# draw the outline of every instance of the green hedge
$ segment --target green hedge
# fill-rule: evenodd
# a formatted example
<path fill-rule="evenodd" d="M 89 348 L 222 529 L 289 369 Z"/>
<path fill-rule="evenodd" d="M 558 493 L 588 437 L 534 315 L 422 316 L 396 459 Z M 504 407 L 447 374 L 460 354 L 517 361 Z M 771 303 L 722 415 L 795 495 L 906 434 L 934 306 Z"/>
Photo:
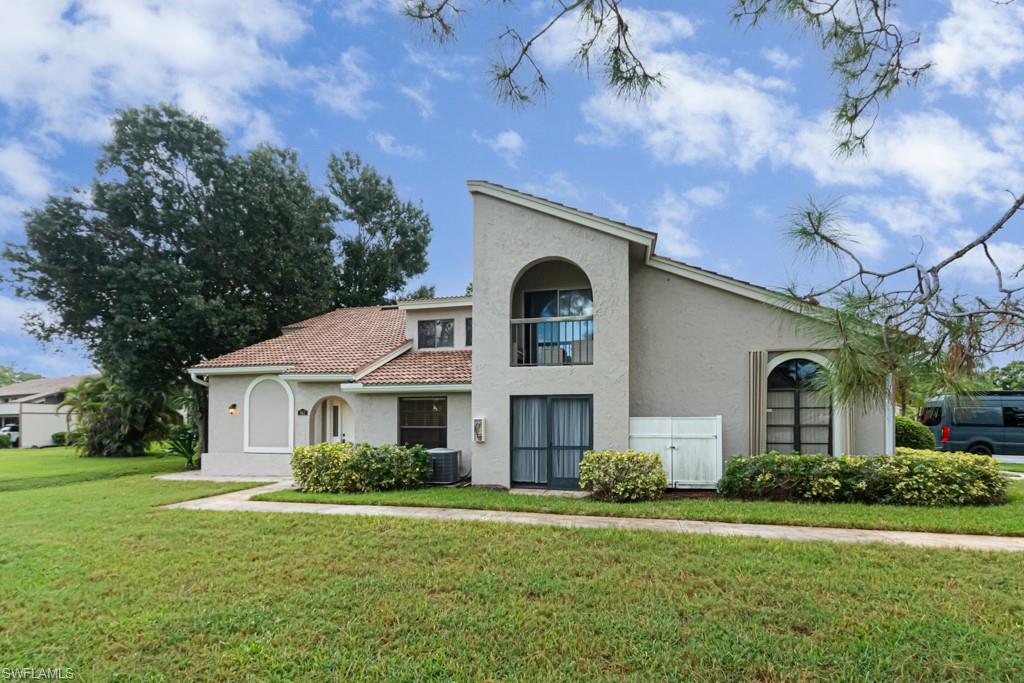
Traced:
<path fill-rule="evenodd" d="M 51 439 L 52 443 L 56 446 L 65 446 L 67 443 L 67 432 L 62 431 L 51 434 Z"/>
<path fill-rule="evenodd" d="M 595 499 L 619 502 L 653 500 L 661 497 L 667 486 L 667 478 L 658 454 L 648 452 L 603 450 L 586 452 L 580 464 L 580 484 L 581 488 L 591 491 Z"/>
<path fill-rule="evenodd" d="M 934 434 L 928 427 L 909 417 L 899 415 L 895 416 L 895 442 L 897 447 L 903 447 L 915 449 L 934 449 L 936 445 Z"/>
<path fill-rule="evenodd" d="M 7 449 L 12 448 L 13 444 L 11 437 L 7 434 L 0 434 L 0 449 Z"/>
<path fill-rule="evenodd" d="M 339 444 L 321 444 L 296 448 L 292 458 L 293 477 L 301 490 L 308 492 L 321 493 L 382 491 L 413 488 L 423 485 L 429 477 L 431 471 L 428 454 L 422 446 L 408 447 L 390 445 L 372 446 L 367 443 L 356 444 L 343 443 Z"/>
<path fill-rule="evenodd" d="M 728 462 L 718 488 L 721 495 L 734 498 L 802 501 L 875 503 L 930 506 L 985 505 L 1005 502 L 1006 482 L 993 458 L 962 453 L 946 453 L 901 449 L 896 455 L 867 456 L 785 455 L 774 452 L 753 456 L 736 456 Z"/>

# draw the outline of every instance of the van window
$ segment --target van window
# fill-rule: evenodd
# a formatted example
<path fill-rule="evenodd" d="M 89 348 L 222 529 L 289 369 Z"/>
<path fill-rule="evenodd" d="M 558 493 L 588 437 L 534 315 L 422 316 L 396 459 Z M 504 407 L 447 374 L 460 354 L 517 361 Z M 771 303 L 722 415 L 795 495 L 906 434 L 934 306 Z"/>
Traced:
<path fill-rule="evenodd" d="M 1003 411 L 1004 427 L 1024 427 L 1024 404 L 1010 405 L 1004 404 Z"/>
<path fill-rule="evenodd" d="M 926 406 L 921 410 L 919 421 L 926 426 L 937 426 L 941 423 L 942 417 L 942 406 Z"/>
<path fill-rule="evenodd" d="M 964 426 L 1003 426 L 1003 419 L 1001 407 L 993 406 L 964 406 L 954 408 L 954 424 Z"/>

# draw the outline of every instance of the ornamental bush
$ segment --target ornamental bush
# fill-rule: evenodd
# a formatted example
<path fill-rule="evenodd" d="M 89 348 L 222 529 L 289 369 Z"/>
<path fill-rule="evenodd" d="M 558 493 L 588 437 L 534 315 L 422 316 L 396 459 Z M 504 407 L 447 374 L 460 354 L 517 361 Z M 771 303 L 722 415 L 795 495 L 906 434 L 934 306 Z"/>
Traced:
<path fill-rule="evenodd" d="M 0 434 L 0 449 L 8 449 L 13 447 L 13 442 L 9 434 Z"/>
<path fill-rule="evenodd" d="M 897 447 L 904 447 L 916 449 L 934 449 L 936 445 L 934 434 L 930 429 L 913 418 L 897 415 L 895 419 L 895 442 Z"/>
<path fill-rule="evenodd" d="M 418 487 L 425 483 L 430 473 L 429 455 L 422 446 L 407 447 L 391 445 L 373 446 L 369 444 L 338 443 L 334 444 L 320 444 L 296 448 L 292 458 L 292 468 L 295 481 L 303 491 L 319 493 L 383 491 Z"/>
<path fill-rule="evenodd" d="M 728 462 L 718 488 L 720 495 L 733 498 L 828 502 L 852 502 L 930 506 L 985 505 L 1005 502 L 1006 482 L 993 458 L 963 453 L 948 453 L 925 450 L 902 449 L 895 455 L 865 456 L 785 455 L 775 452 L 752 456 L 736 456 Z"/>
<path fill-rule="evenodd" d="M 661 461 L 657 453 L 648 452 L 603 450 L 586 452 L 580 464 L 580 484 L 581 488 L 591 491 L 595 499 L 619 502 L 632 502 L 658 499 L 663 495 L 668 483 Z"/>
<path fill-rule="evenodd" d="M 56 446 L 62 446 L 66 445 L 67 441 L 67 432 L 62 431 L 51 434 L 51 439 L 52 443 Z"/>

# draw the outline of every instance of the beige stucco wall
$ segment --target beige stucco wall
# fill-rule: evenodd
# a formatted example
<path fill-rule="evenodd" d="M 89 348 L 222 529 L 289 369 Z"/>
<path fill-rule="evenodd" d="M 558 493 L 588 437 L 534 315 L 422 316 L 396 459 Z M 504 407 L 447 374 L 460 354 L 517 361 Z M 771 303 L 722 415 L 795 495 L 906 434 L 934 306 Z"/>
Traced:
<path fill-rule="evenodd" d="M 487 441 L 473 447 L 473 483 L 480 485 L 510 486 L 510 396 L 522 395 L 585 394 L 594 396 L 594 446 L 600 448 L 625 448 L 628 443 L 630 323 L 629 296 L 629 248 L 624 240 L 477 193 L 474 197 L 474 333 L 472 417 L 486 418 Z M 580 267 L 589 278 L 594 298 L 594 365 L 555 367 L 510 367 L 510 328 L 512 292 L 518 276 L 534 263 L 551 258 L 568 260 Z"/>
<path fill-rule="evenodd" d="M 793 313 L 634 262 L 630 275 L 631 300 L 630 414 L 637 417 L 671 416 L 678 417 L 723 415 L 723 454 L 726 458 L 748 451 L 749 401 L 748 352 L 761 350 L 775 353 L 815 348 L 814 340 L 797 326 Z M 854 414 L 850 452 L 874 454 L 885 451 L 885 412 L 877 410 L 871 414 Z"/>
<path fill-rule="evenodd" d="M 19 447 L 23 448 L 53 446 L 52 433 L 65 431 L 67 427 L 66 414 L 62 411 L 58 413 L 58 404 L 27 404 L 21 404 Z"/>
<path fill-rule="evenodd" d="M 454 307 L 441 307 L 433 309 L 424 309 L 406 310 L 406 338 L 413 340 L 413 348 L 419 351 L 418 328 L 418 322 L 422 320 L 430 320 L 453 319 L 454 335 L 453 346 L 437 350 L 452 350 L 469 348 L 466 344 L 466 319 L 473 317 L 472 305 Z M 434 350 L 428 348 L 427 351 Z"/>
<path fill-rule="evenodd" d="M 203 455 L 202 466 L 205 473 L 222 475 L 240 474 L 286 476 L 290 474 L 290 453 L 245 453 L 243 436 L 245 403 L 245 390 L 258 375 L 210 376 L 210 428 L 208 453 Z M 298 415 L 301 410 L 311 411 L 322 398 L 331 396 L 343 399 L 342 430 L 347 440 L 377 444 L 395 443 L 397 439 L 398 413 L 398 394 L 357 394 L 341 391 L 339 381 L 320 381 L 312 382 L 288 380 L 294 398 L 294 446 L 309 445 L 309 415 Z M 463 471 L 468 473 L 471 461 L 471 436 L 470 399 L 468 392 L 448 394 L 448 447 L 463 450 Z M 282 420 L 262 420 L 272 426 L 275 434 L 267 434 L 264 438 L 278 442 L 287 442 L 287 431 Z M 238 405 L 238 414 L 229 416 L 228 407 L 233 403 Z M 277 382 L 260 382 L 254 392 L 268 383 L 280 389 Z M 287 413 L 287 402 L 277 407 L 281 413 Z"/>

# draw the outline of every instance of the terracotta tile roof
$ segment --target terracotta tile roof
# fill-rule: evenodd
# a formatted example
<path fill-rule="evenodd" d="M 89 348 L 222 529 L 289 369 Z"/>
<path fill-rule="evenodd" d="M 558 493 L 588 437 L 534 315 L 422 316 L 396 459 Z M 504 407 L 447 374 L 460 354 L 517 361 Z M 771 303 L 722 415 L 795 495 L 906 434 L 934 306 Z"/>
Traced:
<path fill-rule="evenodd" d="M 454 350 L 452 351 L 410 351 L 399 356 L 363 377 L 360 382 L 365 385 L 410 384 L 470 384 L 472 375 L 472 350 Z"/>
<path fill-rule="evenodd" d="M 338 309 L 285 327 L 285 334 L 201 363 L 196 368 L 211 368 L 270 365 L 287 366 L 292 373 L 352 373 L 407 342 L 405 334 L 405 313 L 392 306 L 367 307 Z"/>

